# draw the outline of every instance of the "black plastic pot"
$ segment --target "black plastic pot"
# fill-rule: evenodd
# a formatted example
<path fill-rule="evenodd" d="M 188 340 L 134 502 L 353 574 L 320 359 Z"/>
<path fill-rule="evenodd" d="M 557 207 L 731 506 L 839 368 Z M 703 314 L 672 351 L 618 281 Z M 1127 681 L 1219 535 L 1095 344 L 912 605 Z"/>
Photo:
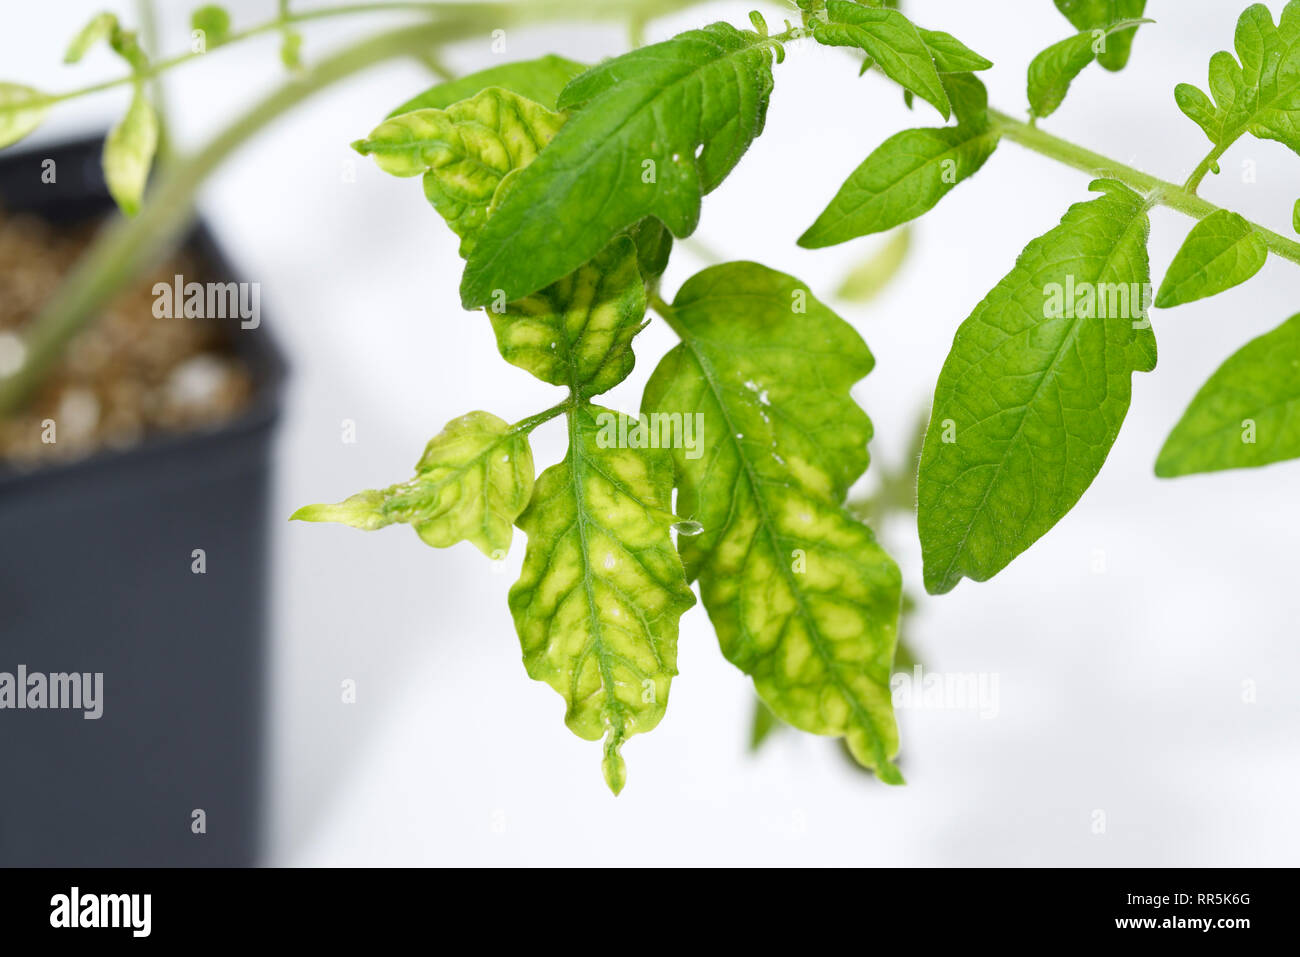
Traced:
<path fill-rule="evenodd" d="M 241 417 L 214 431 L 154 438 L 126 451 L 103 453 L 79 462 L 20 474 L 0 464 L 0 673 L 103 673 L 103 717 L 89 721 L 77 710 L 0 709 L 0 866 L 141 866 L 248 865 L 258 861 L 264 727 L 263 677 L 266 646 L 267 518 L 272 431 L 279 414 L 284 365 L 265 325 L 242 331 L 233 319 L 233 346 L 247 361 L 257 385 L 254 402 Z M 0 204 L 65 224 L 100 217 L 112 209 L 99 167 L 100 139 L 0 156 Z M 238 280 L 201 226 L 187 240 L 209 268 L 204 281 Z M 41 183 L 43 160 L 56 161 L 57 183 Z M 206 573 L 192 571 L 194 549 L 206 554 Z M 196 833 L 199 810 L 207 832 Z"/>

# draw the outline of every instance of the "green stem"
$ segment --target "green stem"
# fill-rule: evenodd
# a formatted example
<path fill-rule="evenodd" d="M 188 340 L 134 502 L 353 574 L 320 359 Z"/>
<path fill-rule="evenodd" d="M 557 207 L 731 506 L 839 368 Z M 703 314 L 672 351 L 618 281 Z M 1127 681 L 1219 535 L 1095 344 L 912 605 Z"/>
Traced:
<path fill-rule="evenodd" d="M 686 338 L 685 329 L 681 325 L 674 308 L 669 304 L 656 292 L 650 295 L 650 307 L 663 318 L 666 323 L 681 340 Z"/>
<path fill-rule="evenodd" d="M 379 13 L 418 13 L 444 20 L 478 23 L 480 29 L 496 29 L 570 17 L 593 19 L 651 18 L 702 2 L 698 0 L 603 0 L 598 4 L 587 4 L 578 0 L 504 0 L 500 2 L 385 2 L 345 4 L 288 14 L 282 12 L 276 18 L 231 34 L 218 50 L 261 35 L 282 30 L 287 26 L 335 17 Z M 34 99 L 0 105 L 0 114 L 41 106 L 48 106 L 133 83 L 138 77 L 132 74 L 58 94 L 48 94 Z M 139 75 L 149 79 L 210 53 L 186 52 L 151 64 Z"/>
<path fill-rule="evenodd" d="M 0 381 L 0 415 L 15 409 L 40 381 L 68 341 L 87 324 L 106 303 L 147 264 L 173 243 L 190 221 L 195 193 L 207 176 L 254 133 L 319 90 L 378 63 L 397 57 L 409 56 L 420 49 L 474 32 L 468 24 L 439 23 L 383 33 L 327 58 L 262 101 L 221 132 L 192 159 L 175 163 L 166 173 L 145 209 L 134 219 L 118 221 L 95 242 L 34 321 L 25 339 L 26 361 L 13 375 Z"/>
<path fill-rule="evenodd" d="M 508 431 L 508 435 L 525 434 L 530 433 L 539 426 L 570 410 L 575 404 L 575 399 L 570 397 L 550 408 L 534 415 L 525 418 L 512 425 Z"/>
<path fill-rule="evenodd" d="M 160 75 L 156 75 L 151 78 L 150 87 L 154 109 L 158 118 L 158 139 L 154 162 L 159 169 L 171 162 L 172 157 L 170 113 L 167 106 L 167 101 Z M 159 51 L 159 38 L 154 0 L 137 0 L 138 17 L 140 22 L 140 41 L 148 57 L 153 58 Z"/>
<path fill-rule="evenodd" d="M 1215 165 L 1231 143 L 1226 143 L 1212 149 L 1193 171 L 1184 185 L 1183 189 L 1195 194 L 1200 184 L 1211 168 Z"/>
<path fill-rule="evenodd" d="M 1199 220 L 1222 208 L 1201 198 L 1192 190 L 1158 178 L 1062 139 L 998 111 L 989 109 L 989 117 L 1001 135 L 1031 150 L 1092 175 L 1116 179 L 1145 194 L 1155 202 Z M 1272 252 L 1300 265 L 1300 244 L 1247 219 L 1250 226 L 1260 234 Z M 1207 158 L 1206 169 L 1214 161 Z"/>
<path fill-rule="evenodd" d="M 287 24 L 352 13 L 418 11 L 447 17 L 432 23 L 381 34 L 327 58 L 249 110 L 188 161 L 177 162 L 165 175 L 144 211 L 133 220 L 120 221 L 104 233 L 78 263 L 54 297 L 34 319 L 24 341 L 26 361 L 14 374 L 0 380 L 0 417 L 21 405 L 55 362 L 68 342 L 92 320 L 98 309 L 179 237 L 191 218 L 194 195 L 207 176 L 249 137 L 315 92 L 372 65 L 399 56 L 416 56 L 450 42 L 466 39 L 491 28 L 512 27 L 575 14 L 586 16 L 651 16 L 690 5 L 700 0 L 605 0 L 598 9 L 589 9 L 577 0 L 520 0 L 510 3 L 378 3 L 337 6 L 285 16 L 283 10 L 277 19 L 234 36 L 226 45 L 238 39 L 281 28 Z M 54 98 L 59 100 L 147 78 L 197 55 L 188 54 L 153 65 L 148 73 L 131 76 Z"/>

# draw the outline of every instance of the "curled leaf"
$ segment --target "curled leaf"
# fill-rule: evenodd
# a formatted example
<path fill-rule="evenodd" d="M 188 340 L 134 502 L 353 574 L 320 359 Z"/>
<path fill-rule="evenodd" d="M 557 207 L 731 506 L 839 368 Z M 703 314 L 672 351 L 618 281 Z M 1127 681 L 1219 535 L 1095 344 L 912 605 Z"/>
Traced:
<path fill-rule="evenodd" d="M 40 125 L 48 108 L 49 101 L 46 95 L 30 87 L 14 83 L 0 82 L 0 148 L 6 147 L 26 137 Z"/>
<path fill-rule="evenodd" d="M 113 13 L 101 12 L 92 18 L 73 40 L 65 54 L 64 61 L 67 65 L 79 62 L 88 50 L 99 42 L 109 40 L 118 29 L 118 19 Z"/>
<path fill-rule="evenodd" d="M 410 524 L 424 542 L 439 549 L 467 540 L 492 559 L 504 557 L 511 543 L 513 523 L 527 505 L 533 492 L 534 466 L 527 435 L 511 431 L 509 424 L 489 413 L 478 410 L 454 420 L 429 442 L 412 479 L 385 489 L 363 491 L 335 505 L 310 505 L 297 510 L 291 519 L 312 522 L 336 522 L 369 531 L 397 523 Z"/>
<path fill-rule="evenodd" d="M 133 216 L 138 212 L 158 144 L 159 126 L 157 114 L 141 88 L 137 87 L 133 100 L 125 117 L 110 133 L 106 140 L 103 155 L 103 167 L 107 186 L 116 203 L 127 216 Z"/>
<path fill-rule="evenodd" d="M 380 168 L 393 175 L 405 177 L 424 174 L 424 194 L 462 240 L 461 253 L 468 256 L 484 224 L 502 181 L 507 175 L 529 164 L 562 126 L 565 117 L 516 94 L 500 88 L 489 88 L 444 110 L 428 108 L 403 113 L 384 121 L 366 138 L 353 144 L 358 153 L 374 157 Z"/>

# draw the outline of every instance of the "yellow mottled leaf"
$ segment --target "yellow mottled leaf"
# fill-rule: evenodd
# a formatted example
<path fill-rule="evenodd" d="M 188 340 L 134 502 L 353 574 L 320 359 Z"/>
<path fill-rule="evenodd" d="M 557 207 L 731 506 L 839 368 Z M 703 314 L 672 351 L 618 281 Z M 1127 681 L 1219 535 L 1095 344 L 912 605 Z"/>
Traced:
<path fill-rule="evenodd" d="M 669 532 L 676 520 L 670 511 L 674 463 L 666 450 L 615 447 L 620 414 L 585 404 L 568 412 L 570 449 L 564 461 L 541 474 L 533 501 L 518 523 L 529 537 L 521 577 L 511 590 L 509 600 L 529 676 L 546 682 L 566 699 L 566 725 L 587 741 L 605 738 L 604 775 L 609 786 L 617 795 L 627 776 L 620 749 L 627 737 L 653 729 L 664 715 L 671 679 L 675 676 L 679 616 L 695 603 Z"/>
<path fill-rule="evenodd" d="M 6 147 L 24 138 L 40 125 L 48 108 L 48 102 L 44 95 L 33 88 L 14 83 L 0 82 L 0 148 Z"/>
<path fill-rule="evenodd" d="M 846 491 L 865 469 L 871 424 L 849 395 L 849 388 L 872 368 L 872 356 L 856 332 L 793 278 L 752 263 L 731 263 L 705 270 L 682 286 L 669 313 L 683 342 L 666 356 L 648 383 L 643 406 L 648 413 L 701 415 L 703 439 L 697 452 L 685 447 L 674 449 L 679 485 L 678 513 L 703 525 L 702 533 L 679 543 L 689 573 L 700 580 L 701 594 L 726 657 L 752 677 L 759 695 L 778 717 L 808 732 L 845 737 L 854 757 L 890 784 L 903 781 L 892 760 L 899 746 L 889 686 L 901 601 L 899 570 L 866 527 L 842 508 Z"/>
<path fill-rule="evenodd" d="M 533 491 L 534 467 L 527 435 L 513 431 L 506 422 L 487 412 L 475 411 L 450 422 L 442 432 L 430 441 L 416 468 L 416 476 L 408 481 L 382 490 L 365 490 L 335 505 L 308 505 L 291 516 L 295 520 L 342 523 L 369 531 L 396 523 L 410 524 L 429 546 L 446 547 L 467 540 L 491 558 L 502 558 L 509 549 L 513 523 L 526 506 Z"/>
<path fill-rule="evenodd" d="M 372 155 L 383 170 L 397 176 L 424 175 L 425 196 L 462 240 L 461 255 L 469 255 L 475 234 L 484 224 L 498 186 L 507 174 L 528 164 L 564 123 L 564 116 L 500 87 L 488 89 L 444 109 L 421 109 L 395 116 L 381 123 L 367 138 L 353 145 L 363 155 Z"/>

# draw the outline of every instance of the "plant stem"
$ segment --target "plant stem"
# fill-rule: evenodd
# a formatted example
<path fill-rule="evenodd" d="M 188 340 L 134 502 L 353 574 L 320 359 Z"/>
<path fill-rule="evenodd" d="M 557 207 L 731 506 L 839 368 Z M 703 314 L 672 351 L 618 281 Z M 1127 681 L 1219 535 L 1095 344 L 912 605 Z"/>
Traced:
<path fill-rule="evenodd" d="M 384 60 L 418 55 L 490 29 L 579 14 L 587 18 L 611 16 L 651 16 L 690 5 L 700 0 L 605 0 L 598 9 L 586 9 L 579 0 L 521 0 L 491 3 L 378 3 L 345 5 L 286 15 L 282 4 L 277 19 L 234 36 L 227 43 L 303 21 L 354 13 L 420 11 L 445 18 L 372 37 L 319 62 L 241 116 L 191 159 L 174 163 L 138 217 L 117 223 L 98 238 L 33 322 L 24 337 L 25 362 L 14 374 L 0 379 L 0 417 L 16 409 L 39 383 L 70 340 L 95 317 L 97 310 L 179 237 L 191 219 L 194 195 L 208 175 L 258 130 L 321 89 Z M 52 98 L 62 100 L 150 77 L 199 54 L 187 54 L 154 64 L 146 75 L 127 77 Z"/>
<path fill-rule="evenodd" d="M 218 49 L 296 24 L 335 17 L 381 13 L 419 13 L 443 21 L 476 22 L 481 29 L 505 28 L 570 17 L 593 19 L 650 18 L 701 2 L 697 0 L 603 0 L 598 4 L 585 4 L 580 0 L 502 0 L 498 2 L 383 2 L 345 4 L 288 14 L 281 12 L 276 18 L 230 34 Z M 38 106 L 49 106 L 132 83 L 138 78 L 133 74 L 57 94 L 49 94 L 15 103 L 0 104 L 0 114 Z M 209 54 L 196 52 L 188 52 L 151 63 L 139 76 L 151 80 L 169 70 Z"/>
<path fill-rule="evenodd" d="M 1227 143 L 1213 148 L 1194 170 L 1185 183 L 1183 188 L 1189 192 L 1195 193 L 1203 179 L 1231 144 Z"/>
<path fill-rule="evenodd" d="M 0 415 L 18 406 L 62 352 L 62 347 L 94 317 L 99 309 L 146 265 L 175 241 L 190 221 L 194 194 L 209 174 L 254 133 L 316 92 L 373 65 L 397 57 L 409 56 L 420 49 L 472 32 L 460 23 L 435 23 L 377 35 L 319 62 L 316 66 L 264 99 L 224 130 L 190 160 L 173 163 L 143 211 L 135 219 L 118 221 L 95 242 L 34 321 L 24 341 L 27 361 L 11 376 L 0 380 Z"/>
<path fill-rule="evenodd" d="M 575 405 L 575 400 L 571 397 L 544 411 L 525 418 L 511 426 L 507 432 L 511 435 L 531 433 L 537 427 L 566 412 Z"/>
<path fill-rule="evenodd" d="M 669 304 L 656 292 L 650 295 L 650 305 L 664 320 L 680 339 L 686 340 L 685 330 L 681 325 L 674 308 Z"/>
<path fill-rule="evenodd" d="M 157 168 L 165 167 L 172 159 L 171 129 L 170 114 L 167 105 L 166 93 L 160 75 L 156 74 L 151 78 L 150 87 L 154 109 L 158 118 L 158 140 L 155 155 L 155 164 Z M 158 54 L 160 45 L 157 24 L 157 19 L 154 0 L 137 0 L 138 17 L 140 22 L 140 41 L 146 53 L 151 59 Z"/>
<path fill-rule="evenodd" d="M 1156 203 L 1178 211 L 1198 220 L 1222 208 L 1201 198 L 1190 189 L 1165 181 L 1069 142 L 998 111 L 989 109 L 990 120 L 1001 135 L 1027 148 L 1064 164 L 1094 175 L 1116 179 L 1145 194 Z M 1261 235 L 1271 252 L 1300 265 L 1300 244 L 1248 220 L 1249 225 Z M 1202 164 L 1207 170 L 1214 160 L 1208 157 Z"/>

